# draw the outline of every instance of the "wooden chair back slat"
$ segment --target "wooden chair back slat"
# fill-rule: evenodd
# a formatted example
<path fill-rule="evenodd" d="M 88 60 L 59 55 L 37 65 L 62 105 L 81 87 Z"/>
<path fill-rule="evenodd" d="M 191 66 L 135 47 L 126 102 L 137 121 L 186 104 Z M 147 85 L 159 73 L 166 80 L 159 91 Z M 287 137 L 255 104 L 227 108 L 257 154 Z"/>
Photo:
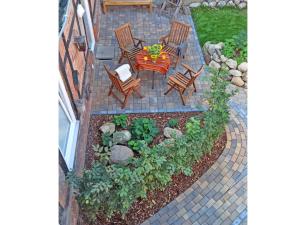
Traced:
<path fill-rule="evenodd" d="M 172 21 L 170 33 L 169 34 L 168 43 L 176 44 L 177 45 L 181 44 L 181 43 L 186 41 L 190 30 L 190 26 L 180 22 L 176 21 Z"/>
<path fill-rule="evenodd" d="M 115 34 L 118 42 L 121 47 L 125 48 L 130 45 L 133 45 L 134 43 L 133 36 L 131 31 L 131 27 L 129 23 L 127 23 L 123 25 L 115 30 Z"/>

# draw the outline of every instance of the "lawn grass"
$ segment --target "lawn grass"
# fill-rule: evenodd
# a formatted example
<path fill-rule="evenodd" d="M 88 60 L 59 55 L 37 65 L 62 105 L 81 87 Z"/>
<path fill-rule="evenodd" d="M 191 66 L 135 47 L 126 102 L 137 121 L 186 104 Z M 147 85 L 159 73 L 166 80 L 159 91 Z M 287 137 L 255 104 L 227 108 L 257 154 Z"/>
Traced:
<path fill-rule="evenodd" d="M 227 7 L 215 9 L 207 7 L 198 7 L 192 9 L 192 17 L 194 21 L 196 31 L 200 40 L 200 44 L 202 47 L 204 43 L 208 41 L 215 42 L 213 43 L 223 42 L 227 39 L 234 37 L 232 36 L 238 34 L 242 31 L 247 29 L 247 9 L 239 9 L 231 7 Z"/>

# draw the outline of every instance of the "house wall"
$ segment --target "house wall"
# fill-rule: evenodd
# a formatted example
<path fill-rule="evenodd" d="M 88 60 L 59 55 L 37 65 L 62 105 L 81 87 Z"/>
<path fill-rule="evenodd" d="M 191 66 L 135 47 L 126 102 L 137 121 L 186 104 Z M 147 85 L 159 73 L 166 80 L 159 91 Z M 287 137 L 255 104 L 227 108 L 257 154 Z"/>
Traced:
<path fill-rule="evenodd" d="M 74 36 L 81 35 L 85 35 L 85 31 L 83 23 L 80 18 L 76 18 L 76 6 L 79 2 L 79 0 L 69 0 L 69 6 L 67 10 L 67 19 L 62 31 L 60 32 L 59 41 L 59 56 L 61 59 L 59 69 L 65 85 L 68 94 L 77 118 L 80 122 L 79 132 L 78 136 L 73 170 L 78 174 L 80 174 L 84 166 L 89 123 L 90 117 L 92 98 L 90 94 L 92 90 L 94 77 L 94 68 L 95 60 L 93 52 L 87 48 L 84 52 L 79 51 L 73 41 Z M 61 164 L 59 167 L 59 211 L 60 225 L 76 225 L 80 224 L 78 221 L 79 208 L 72 190 L 66 182 L 66 172 Z M 93 29 L 96 41 L 99 37 L 99 26 L 100 0 L 89 0 L 90 10 L 93 15 L 92 19 L 93 23 Z M 72 73 L 72 66 L 74 70 L 78 70 L 79 90 L 76 90 L 73 80 Z"/>

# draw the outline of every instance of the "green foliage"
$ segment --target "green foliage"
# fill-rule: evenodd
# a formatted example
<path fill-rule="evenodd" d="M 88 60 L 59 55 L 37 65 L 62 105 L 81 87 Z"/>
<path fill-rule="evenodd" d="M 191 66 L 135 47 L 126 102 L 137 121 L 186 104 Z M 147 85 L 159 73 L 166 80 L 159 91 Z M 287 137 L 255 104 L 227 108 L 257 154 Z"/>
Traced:
<path fill-rule="evenodd" d="M 156 126 L 156 124 L 155 120 L 146 118 L 137 118 L 132 121 L 131 131 L 133 138 L 134 139 L 139 140 L 143 140 L 148 144 L 152 142 L 154 137 L 160 132 Z"/>
<path fill-rule="evenodd" d="M 207 97 L 210 107 L 200 118 L 194 117 L 189 120 L 186 124 L 186 134 L 172 141 L 168 140 L 166 143 L 157 145 L 152 148 L 148 147 L 144 141 L 144 146 L 140 147 L 137 143 L 143 143 L 138 141 L 131 142 L 130 146 L 136 146 L 141 156 L 136 158 L 131 158 L 128 165 L 111 165 L 107 162 L 109 151 L 101 150 L 99 146 L 94 147 L 95 150 L 103 160 L 96 160 L 90 169 L 85 169 L 81 177 L 76 176 L 71 172 L 67 178 L 71 185 L 75 188 L 79 205 L 88 218 L 95 219 L 98 212 L 104 213 L 109 217 L 116 213 L 120 213 L 124 216 L 128 210 L 136 199 L 141 198 L 146 198 L 148 192 L 157 189 L 164 189 L 171 181 L 174 174 L 182 173 L 187 176 L 192 176 L 192 165 L 206 153 L 210 152 L 216 139 L 224 132 L 224 128 L 229 118 L 229 111 L 227 103 L 230 96 L 234 93 L 227 93 L 226 88 L 228 83 L 224 78 L 228 73 L 224 71 L 211 70 L 210 85 L 210 91 Z M 157 132 L 149 131 L 157 129 L 153 120 L 147 119 L 134 119 L 132 129 L 135 133 L 135 138 L 151 140 Z"/>
<path fill-rule="evenodd" d="M 112 138 L 109 132 L 106 132 L 101 134 L 102 143 L 104 146 L 108 146 L 111 147 L 112 145 Z"/>
<path fill-rule="evenodd" d="M 168 126 L 172 128 L 178 127 L 179 123 L 178 119 L 170 119 L 168 122 Z"/>
<path fill-rule="evenodd" d="M 136 151 L 139 151 L 146 146 L 147 146 L 147 143 L 143 140 L 131 140 L 128 142 L 128 146 L 132 149 Z"/>
<path fill-rule="evenodd" d="M 223 54 L 228 57 L 231 58 L 235 59 L 238 63 L 239 64 L 245 61 L 247 61 L 247 32 L 245 31 L 241 31 L 238 35 L 234 35 L 232 38 L 228 39 L 225 40 L 224 44 L 225 46 L 223 50 Z"/>
<path fill-rule="evenodd" d="M 114 115 L 113 119 L 113 123 L 117 126 L 119 126 L 123 128 L 126 128 L 127 126 L 127 115 L 125 114 L 121 114 L 123 115 Z"/>
<path fill-rule="evenodd" d="M 100 146 L 99 144 L 91 146 L 93 147 L 93 149 L 94 153 L 97 159 L 98 157 L 99 161 L 100 162 L 104 165 L 107 165 L 109 161 L 110 153 L 110 148 L 107 146 Z"/>
<path fill-rule="evenodd" d="M 225 40 L 231 38 L 242 30 L 247 30 L 247 9 L 240 9 L 231 7 L 227 7 L 215 9 L 207 7 L 198 7 L 191 10 L 192 16 L 195 26 L 195 28 L 202 45 L 207 41 L 211 41 L 212 43 L 225 42 Z"/>

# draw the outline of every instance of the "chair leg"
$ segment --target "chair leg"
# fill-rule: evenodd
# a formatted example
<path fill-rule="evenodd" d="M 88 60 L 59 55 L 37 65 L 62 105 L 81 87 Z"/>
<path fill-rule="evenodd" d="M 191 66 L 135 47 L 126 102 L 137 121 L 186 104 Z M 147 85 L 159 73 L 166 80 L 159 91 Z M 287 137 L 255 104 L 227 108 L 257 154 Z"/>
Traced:
<path fill-rule="evenodd" d="M 193 81 L 194 92 L 197 92 L 195 83 Z"/>
<path fill-rule="evenodd" d="M 121 108 L 123 109 L 126 105 L 128 100 L 128 97 L 131 95 L 132 91 L 130 90 L 125 96 L 125 98 Z"/>
<path fill-rule="evenodd" d="M 122 62 L 124 55 L 123 57 L 123 53 L 122 52 L 120 58 L 118 62 L 120 64 Z"/>
<path fill-rule="evenodd" d="M 179 61 L 179 57 L 180 59 L 179 55 L 176 59 L 175 64 L 175 68 L 174 66 L 175 70 Z"/>
<path fill-rule="evenodd" d="M 108 96 L 110 96 L 112 93 L 113 86 L 112 84 L 109 90 Z"/>
<path fill-rule="evenodd" d="M 183 98 L 183 93 L 180 91 L 179 90 L 180 95 L 183 105 L 185 105 L 184 96 Z"/>
<path fill-rule="evenodd" d="M 173 89 L 174 89 L 174 86 L 170 86 L 170 88 L 163 94 L 166 95 Z"/>
<path fill-rule="evenodd" d="M 138 87 L 137 86 L 134 90 L 135 93 L 141 98 L 145 97 L 140 93 L 140 92 Z"/>

